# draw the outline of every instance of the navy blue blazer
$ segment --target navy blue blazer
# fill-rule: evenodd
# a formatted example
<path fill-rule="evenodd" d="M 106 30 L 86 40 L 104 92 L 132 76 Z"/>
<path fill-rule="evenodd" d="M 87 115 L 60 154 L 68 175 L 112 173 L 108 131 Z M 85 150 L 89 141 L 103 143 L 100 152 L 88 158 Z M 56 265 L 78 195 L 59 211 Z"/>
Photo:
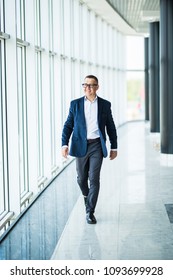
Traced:
<path fill-rule="evenodd" d="M 63 128 L 62 135 L 62 145 L 68 145 L 71 136 L 71 141 L 69 155 L 76 157 L 82 157 L 86 155 L 87 149 L 87 132 L 84 111 L 84 100 L 85 96 L 71 101 L 68 116 Z M 106 131 L 110 141 L 110 149 L 117 149 L 117 134 L 115 125 L 113 119 L 111 109 L 111 103 L 103 98 L 98 97 L 98 124 L 101 143 L 104 158 L 107 156 L 106 139 Z"/>

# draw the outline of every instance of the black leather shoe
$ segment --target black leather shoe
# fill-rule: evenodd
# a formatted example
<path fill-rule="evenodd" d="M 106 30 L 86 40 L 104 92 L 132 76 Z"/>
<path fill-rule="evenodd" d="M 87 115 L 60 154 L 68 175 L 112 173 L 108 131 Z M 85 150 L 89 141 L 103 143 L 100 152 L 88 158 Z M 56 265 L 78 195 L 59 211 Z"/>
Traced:
<path fill-rule="evenodd" d="M 87 213 L 86 218 L 88 224 L 96 224 L 97 222 L 97 221 L 93 213 Z"/>

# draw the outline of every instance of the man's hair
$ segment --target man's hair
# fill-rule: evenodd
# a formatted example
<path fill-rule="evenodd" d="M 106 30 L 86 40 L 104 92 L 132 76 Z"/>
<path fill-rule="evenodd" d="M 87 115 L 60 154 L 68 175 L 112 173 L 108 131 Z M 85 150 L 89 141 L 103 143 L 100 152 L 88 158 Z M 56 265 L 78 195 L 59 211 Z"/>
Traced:
<path fill-rule="evenodd" d="M 85 78 L 94 79 L 97 83 L 98 85 L 98 78 L 96 76 L 92 75 L 88 75 L 84 78 L 87 79 Z"/>

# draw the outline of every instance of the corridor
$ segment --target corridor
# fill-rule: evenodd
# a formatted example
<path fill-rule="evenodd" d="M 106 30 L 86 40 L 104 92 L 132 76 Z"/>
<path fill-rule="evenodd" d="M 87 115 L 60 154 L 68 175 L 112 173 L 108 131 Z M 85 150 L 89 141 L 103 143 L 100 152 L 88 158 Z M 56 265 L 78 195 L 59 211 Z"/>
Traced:
<path fill-rule="evenodd" d="M 87 225 L 85 218 L 85 212 L 83 198 L 80 194 L 76 181 L 75 164 L 75 160 L 66 168 L 39 197 L 7 235 L 0 245 L 0 259 L 20 260 L 24 259 L 42 260 L 46 259 L 73 260 L 151 260 L 173 260 L 173 163 L 171 155 L 166 155 L 160 154 L 159 147 L 160 147 L 159 134 L 153 134 L 149 132 L 149 122 L 132 122 L 118 128 L 118 140 L 119 138 L 118 158 L 112 162 L 108 158 L 104 159 L 101 175 L 101 185 L 100 194 L 95 214 L 97 219 L 97 225 Z"/>

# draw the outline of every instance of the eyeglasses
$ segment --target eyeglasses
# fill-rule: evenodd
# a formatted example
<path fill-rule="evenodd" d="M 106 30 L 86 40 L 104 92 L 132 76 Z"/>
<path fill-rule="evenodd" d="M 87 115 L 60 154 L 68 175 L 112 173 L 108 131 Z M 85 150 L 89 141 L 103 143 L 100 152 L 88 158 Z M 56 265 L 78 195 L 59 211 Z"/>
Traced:
<path fill-rule="evenodd" d="M 92 89 L 97 86 L 99 85 L 95 84 L 90 84 L 84 83 L 82 84 L 83 88 L 87 88 L 87 87 Z"/>

